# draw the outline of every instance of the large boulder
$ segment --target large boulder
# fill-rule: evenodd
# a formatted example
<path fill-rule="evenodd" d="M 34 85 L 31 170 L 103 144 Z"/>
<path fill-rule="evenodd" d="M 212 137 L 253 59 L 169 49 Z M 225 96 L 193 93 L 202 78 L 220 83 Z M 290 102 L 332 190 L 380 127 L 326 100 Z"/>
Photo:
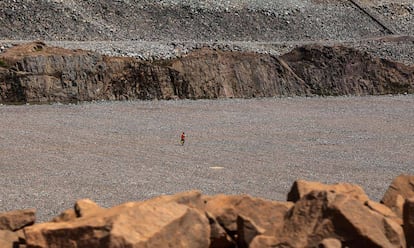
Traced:
<path fill-rule="evenodd" d="M 252 248 L 271 248 L 278 247 L 277 245 L 279 244 L 278 239 L 272 236 L 261 235 L 257 235 L 251 242 L 249 247 Z M 286 248 L 289 246 L 278 246 L 281 247 Z"/>
<path fill-rule="evenodd" d="M 205 197 L 206 204 L 205 205 L 205 210 L 215 217 L 220 225 L 231 235 L 234 237 L 240 229 L 238 226 L 238 219 L 241 217 L 248 217 L 250 222 L 253 222 L 257 229 L 262 230 L 259 232 L 268 235 L 273 235 L 279 231 L 284 222 L 285 215 L 293 205 L 293 203 L 287 202 L 281 202 L 266 200 L 245 195 L 232 196 L 220 195 L 210 197 Z"/>
<path fill-rule="evenodd" d="M 210 245 L 211 248 L 232 248 L 236 247 L 236 243 L 235 242 L 226 231 L 218 222 L 212 215 L 207 212 L 206 213 L 206 217 L 207 215 L 210 224 L 210 228 L 211 232 L 210 237 L 211 242 Z"/>
<path fill-rule="evenodd" d="M 62 222 L 71 221 L 77 218 L 78 217 L 74 208 L 70 209 L 68 209 L 64 211 L 59 215 L 55 217 L 50 221 L 54 222 Z"/>
<path fill-rule="evenodd" d="M 133 248 L 144 247 L 209 247 L 210 241 L 210 227 L 207 217 L 198 210 L 170 201 L 165 201 L 158 199 L 154 199 L 145 202 L 127 203 L 105 210 L 100 211 L 94 215 L 82 217 L 68 222 L 48 223 L 44 223 L 25 228 L 26 240 L 28 247 L 92 247 L 129 247 Z"/>
<path fill-rule="evenodd" d="M 282 235 L 278 236 L 279 244 L 289 245 L 286 247 L 316 247 L 323 242 L 324 239 L 333 238 L 340 240 L 344 246 L 353 247 L 405 247 L 405 241 L 403 231 L 400 225 L 392 220 L 368 208 L 359 200 L 352 195 L 339 194 L 328 191 L 313 191 L 300 199 L 290 211 L 287 215 L 283 229 Z"/>
<path fill-rule="evenodd" d="M 369 200 L 370 201 L 365 202 L 365 206 L 366 206 L 371 210 L 380 214 L 383 215 L 383 216 L 391 219 L 400 225 L 404 224 L 403 223 L 403 221 L 401 217 L 397 216 L 397 214 L 390 209 L 390 208 L 385 205 L 381 203 Z"/>
<path fill-rule="evenodd" d="M 382 198 L 381 202 L 387 206 L 392 210 L 400 217 L 402 217 L 403 207 L 405 199 L 412 197 L 414 197 L 414 176 L 410 175 L 401 175 L 396 177 L 391 184 Z"/>
<path fill-rule="evenodd" d="M 35 217 L 35 213 L 36 213 L 35 209 L 28 209 L 24 210 L 19 210 L 0 213 L 0 230 L 6 230 L 15 231 L 21 229 L 26 226 L 34 224 L 36 218 Z"/>
<path fill-rule="evenodd" d="M 405 236 L 407 240 L 407 247 L 412 248 L 414 247 L 414 197 L 406 199 L 403 209 L 403 216 L 404 224 L 403 224 Z"/>
<path fill-rule="evenodd" d="M 368 201 L 369 198 L 361 187 L 355 184 L 341 183 L 331 185 L 325 184 L 318 182 L 314 182 L 302 180 L 295 181 L 288 194 L 287 200 L 289 201 L 296 202 L 304 196 L 312 191 L 327 191 L 335 193 L 341 193 L 349 195 L 362 202 Z"/>
<path fill-rule="evenodd" d="M 5 248 L 12 248 L 16 247 L 16 245 L 20 243 L 19 241 L 19 237 L 17 233 L 7 230 L 0 230 L 0 247 Z"/>
<path fill-rule="evenodd" d="M 81 217 L 92 216 L 102 211 L 104 209 L 97 204 L 91 200 L 89 199 L 81 199 L 83 200 L 78 200 L 75 204 L 74 209 L 77 217 Z"/>

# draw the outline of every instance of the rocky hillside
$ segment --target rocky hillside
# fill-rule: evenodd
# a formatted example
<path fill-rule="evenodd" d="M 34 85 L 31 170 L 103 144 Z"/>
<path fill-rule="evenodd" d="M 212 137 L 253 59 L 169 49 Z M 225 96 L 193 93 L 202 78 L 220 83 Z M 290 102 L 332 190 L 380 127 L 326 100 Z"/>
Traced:
<path fill-rule="evenodd" d="M 408 64 L 414 64 L 414 44 L 409 36 L 414 36 L 414 6 L 412 0 L 377 0 L 373 1 L 361 0 L 239 0 L 160 0 L 156 1 L 142 0 L 119 0 L 115 1 L 101 0 L 94 1 L 72 0 L 5 0 L 0 2 L 0 45 L 7 47 L 22 40 L 28 41 L 41 40 L 52 45 L 73 49 L 85 49 L 108 55 L 137 57 L 148 59 L 160 59 L 179 56 L 206 44 L 212 47 L 225 47 L 232 51 L 249 51 L 280 55 L 289 51 L 295 47 L 310 43 L 320 43 L 324 45 L 335 43 L 345 43 L 350 46 L 384 58 L 395 60 Z M 380 37 L 391 37 L 406 37 L 398 40 L 376 39 Z"/>
<path fill-rule="evenodd" d="M 209 248 L 255 248 L 288 247 L 294 248 L 311 247 L 337 248 L 344 247 L 414 247 L 414 192 L 412 188 L 414 176 L 402 175 L 394 180 L 380 203 L 370 200 L 361 187 L 345 183 L 330 185 L 299 180 L 294 183 L 287 197 L 287 202 L 271 201 L 244 195 L 222 195 L 208 196 L 194 191 L 168 196 L 163 196 L 142 202 L 130 202 L 107 209 L 102 208 L 92 201 L 87 199 L 77 201 L 73 208 L 65 211 L 50 222 L 35 224 L 35 209 L 29 209 L 0 213 L 0 247 L 11 247 L 43 248 L 50 247 L 176 247 Z"/>
<path fill-rule="evenodd" d="M 147 62 L 132 58 L 104 56 L 96 53 L 79 50 L 70 50 L 47 46 L 43 43 L 37 42 L 14 47 L 0 55 L 0 98 L 1 102 L 15 103 L 36 102 L 71 102 L 97 100 L 155 99 L 200 98 L 242 98 L 284 96 L 393 94 L 414 93 L 414 67 L 374 57 L 366 53 L 341 46 L 330 47 L 315 45 L 300 47 L 280 57 L 264 54 L 241 52 L 228 52 L 204 48 L 177 59 Z"/>
<path fill-rule="evenodd" d="M 159 1 L 137 0 L 121 0 L 113 1 L 101 0 L 93 1 L 71 0 L 5 0 L 0 2 L 0 35 L 3 39 L 26 40 L 40 39 L 45 40 L 107 40 L 206 41 L 260 41 L 343 40 L 357 39 L 392 34 L 414 35 L 412 27 L 414 23 L 414 6 L 411 0 L 400 1 L 328 0 L 321 1 L 317 0 L 231 0 L 223 1 L 165 0 Z"/>
<path fill-rule="evenodd" d="M 414 60 L 414 6 L 411 0 L 378 0 L 374 1 L 358 0 L 286 0 L 218 0 L 214 1 L 174 0 L 151 1 L 143 0 L 93 1 L 71 0 L 6 0 L 0 2 L 0 63 L 1 102 L 83 101 L 101 99 L 146 99 L 248 97 L 303 95 L 388 94 L 411 93 L 413 84 L 412 67 Z M 27 40 L 43 40 L 37 45 L 25 45 Z M 50 48 L 57 46 L 70 50 Z"/>

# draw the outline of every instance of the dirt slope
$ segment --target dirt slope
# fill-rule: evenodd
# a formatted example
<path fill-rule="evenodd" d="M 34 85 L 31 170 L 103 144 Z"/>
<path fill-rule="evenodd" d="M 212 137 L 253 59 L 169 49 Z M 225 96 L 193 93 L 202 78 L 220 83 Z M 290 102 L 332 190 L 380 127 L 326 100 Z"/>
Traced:
<path fill-rule="evenodd" d="M 26 40 L 40 39 L 48 40 L 164 40 L 227 41 L 231 40 L 258 41 L 337 40 L 350 40 L 389 34 L 387 30 L 358 8 L 350 1 L 291 0 L 287 1 L 246 0 L 216 1 L 168 0 L 160 1 L 126 0 L 111 1 L 105 0 L 90 1 L 72 0 L 67 1 L 51 0 L 5 0 L 0 2 L 0 35 L 3 39 Z M 412 27 L 414 23 L 414 5 L 408 1 L 357 1 L 372 14 L 384 21 L 385 25 L 400 34 L 414 35 Z"/>

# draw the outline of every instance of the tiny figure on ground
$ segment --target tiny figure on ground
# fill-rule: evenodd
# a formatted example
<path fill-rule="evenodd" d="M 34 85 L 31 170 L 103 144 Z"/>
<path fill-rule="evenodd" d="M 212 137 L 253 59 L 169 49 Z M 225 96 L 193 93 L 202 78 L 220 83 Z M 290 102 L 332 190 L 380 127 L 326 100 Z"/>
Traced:
<path fill-rule="evenodd" d="M 185 138 L 186 136 L 184 132 L 183 131 L 180 137 L 180 144 L 183 146 L 185 142 Z"/>

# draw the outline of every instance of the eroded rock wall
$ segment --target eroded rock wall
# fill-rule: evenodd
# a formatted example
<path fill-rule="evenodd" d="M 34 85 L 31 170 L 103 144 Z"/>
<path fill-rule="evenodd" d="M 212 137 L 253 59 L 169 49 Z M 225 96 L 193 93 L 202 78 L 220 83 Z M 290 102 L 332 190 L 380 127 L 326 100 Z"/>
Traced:
<path fill-rule="evenodd" d="M 13 47 L 0 55 L 1 64 L 0 71 L 0 101 L 8 103 L 13 102 L 71 102 L 101 100 L 116 100 L 139 99 L 145 100 L 160 99 L 179 99 L 188 98 L 192 99 L 209 98 L 241 98 L 287 96 L 336 95 L 365 95 L 414 93 L 414 68 L 399 63 L 373 57 L 366 53 L 340 46 L 330 47 L 314 45 L 304 46 L 280 57 L 265 54 L 223 51 L 204 48 L 177 59 L 148 62 L 126 57 L 110 57 L 91 52 L 79 50 L 69 50 L 53 47 L 47 47 L 42 41 Z"/>

